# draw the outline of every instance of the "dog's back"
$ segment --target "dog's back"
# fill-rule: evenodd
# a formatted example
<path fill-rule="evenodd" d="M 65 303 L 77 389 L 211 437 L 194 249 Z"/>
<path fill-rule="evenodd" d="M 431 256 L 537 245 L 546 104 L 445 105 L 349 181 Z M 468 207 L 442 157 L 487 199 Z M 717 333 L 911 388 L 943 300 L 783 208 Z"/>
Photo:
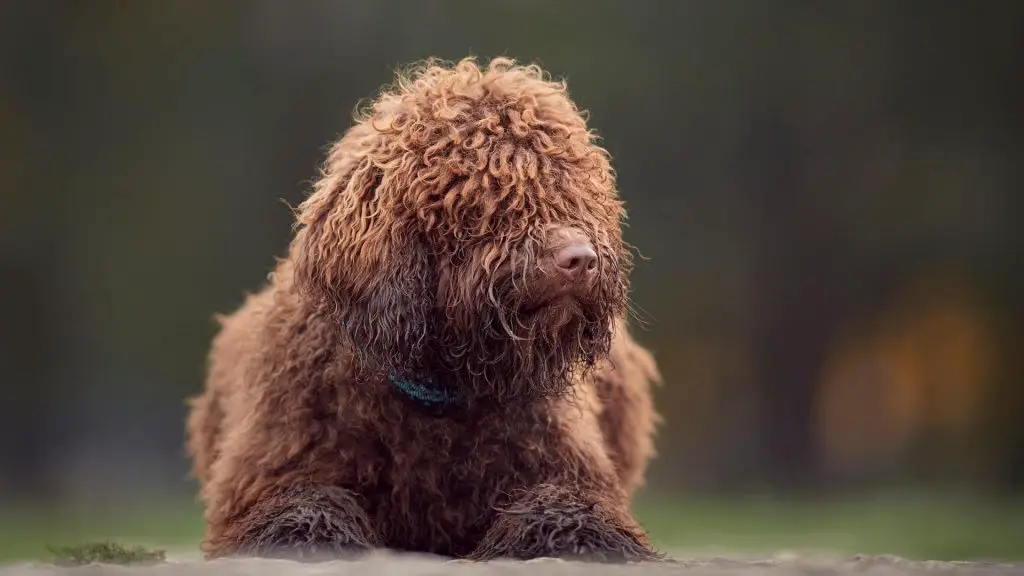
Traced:
<path fill-rule="evenodd" d="M 602 409 L 599 420 L 609 455 L 616 466 L 623 487 L 630 495 L 642 485 L 647 465 L 655 453 L 653 440 L 655 428 L 661 420 L 653 405 L 652 386 L 661 380 L 653 355 L 633 339 L 624 321 L 618 321 L 608 359 L 594 375 L 594 382 Z"/>
<path fill-rule="evenodd" d="M 203 488 L 208 481 L 210 469 L 218 456 L 218 448 L 232 396 L 245 388 L 244 370 L 251 353 L 251 339 L 258 331 L 266 305 L 272 296 L 272 287 L 268 286 L 261 292 L 248 296 L 240 307 L 231 314 L 217 316 L 220 328 L 212 341 L 204 390 L 198 395 L 188 399 L 189 413 L 186 426 L 187 448 L 192 460 L 192 474 Z"/>

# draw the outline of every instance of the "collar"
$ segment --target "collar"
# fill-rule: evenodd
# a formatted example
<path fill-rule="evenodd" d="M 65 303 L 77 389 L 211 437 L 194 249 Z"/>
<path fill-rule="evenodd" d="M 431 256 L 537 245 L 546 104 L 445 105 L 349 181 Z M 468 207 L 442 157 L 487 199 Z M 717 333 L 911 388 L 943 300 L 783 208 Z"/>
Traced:
<path fill-rule="evenodd" d="M 441 389 L 435 388 L 417 383 L 410 380 L 401 379 L 392 374 L 389 377 L 390 382 L 401 392 L 410 398 L 424 405 L 432 407 L 445 406 L 453 404 L 459 401 L 462 398 L 457 394 Z"/>

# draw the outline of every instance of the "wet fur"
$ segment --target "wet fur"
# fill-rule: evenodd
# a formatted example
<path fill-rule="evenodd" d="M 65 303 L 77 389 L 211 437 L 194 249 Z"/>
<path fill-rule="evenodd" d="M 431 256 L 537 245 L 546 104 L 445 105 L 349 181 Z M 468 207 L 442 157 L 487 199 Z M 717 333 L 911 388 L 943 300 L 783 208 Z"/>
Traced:
<path fill-rule="evenodd" d="M 656 421 L 649 386 L 659 378 L 652 356 L 630 337 L 625 321 L 630 257 L 621 235 L 622 207 L 606 152 L 598 146 L 562 84 L 548 80 L 539 68 L 496 58 L 485 68 L 468 59 L 451 66 L 431 61 L 411 70 L 374 100 L 332 149 L 312 194 L 297 210 L 296 232 L 286 258 L 280 260 L 267 285 L 221 321 L 211 349 L 206 389 L 190 401 L 188 445 L 206 509 L 205 556 L 247 555 L 344 556 L 379 547 L 471 558 L 574 556 L 602 560 L 657 558 L 644 531 L 630 516 L 630 496 L 643 482 Z M 555 224 L 583 230 L 599 255 L 599 278 L 592 290 L 569 309 L 533 308 L 542 298 L 544 231 Z M 418 405 L 387 382 L 390 373 L 458 391 L 464 401 L 439 411 Z"/>

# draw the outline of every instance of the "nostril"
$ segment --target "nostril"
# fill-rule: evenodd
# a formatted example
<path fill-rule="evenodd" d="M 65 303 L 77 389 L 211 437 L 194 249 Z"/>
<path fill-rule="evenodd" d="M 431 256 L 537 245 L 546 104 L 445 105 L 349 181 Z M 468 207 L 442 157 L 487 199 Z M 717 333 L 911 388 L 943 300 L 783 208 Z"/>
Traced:
<path fill-rule="evenodd" d="M 555 261 L 557 266 L 568 273 L 577 274 L 594 270 L 597 264 L 597 256 L 594 250 L 588 244 L 576 243 L 561 248 L 555 255 Z"/>

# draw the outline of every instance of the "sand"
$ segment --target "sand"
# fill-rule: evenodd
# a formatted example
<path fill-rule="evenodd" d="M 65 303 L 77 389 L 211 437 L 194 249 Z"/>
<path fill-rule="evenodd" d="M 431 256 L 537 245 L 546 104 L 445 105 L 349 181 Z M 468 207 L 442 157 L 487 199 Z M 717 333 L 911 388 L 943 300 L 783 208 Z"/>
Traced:
<path fill-rule="evenodd" d="M 600 576 L 648 574 L 670 576 L 715 576 L 719 575 L 780 576 L 796 575 L 819 576 L 854 574 L 876 575 L 945 574 L 951 575 L 1012 574 L 1024 575 L 1024 564 L 989 562 L 959 562 L 913 561 L 891 556 L 818 557 L 783 554 L 765 558 L 735 557 L 690 557 L 675 554 L 669 562 L 656 564 L 602 565 L 542 559 L 525 562 L 499 562 L 477 563 L 428 557 L 395 555 L 381 553 L 355 561 L 337 561 L 318 563 L 301 563 L 283 560 L 241 559 L 226 559 L 206 562 L 191 555 L 169 555 L 167 563 L 151 566 L 126 566 L 92 565 L 73 567 L 60 567 L 39 563 L 0 566 L 0 576 L 61 576 L 106 574 L 129 576 L 213 576 L 217 575 L 292 576 L 342 575 L 363 576 L 429 576 L 447 574 L 470 576 Z"/>

